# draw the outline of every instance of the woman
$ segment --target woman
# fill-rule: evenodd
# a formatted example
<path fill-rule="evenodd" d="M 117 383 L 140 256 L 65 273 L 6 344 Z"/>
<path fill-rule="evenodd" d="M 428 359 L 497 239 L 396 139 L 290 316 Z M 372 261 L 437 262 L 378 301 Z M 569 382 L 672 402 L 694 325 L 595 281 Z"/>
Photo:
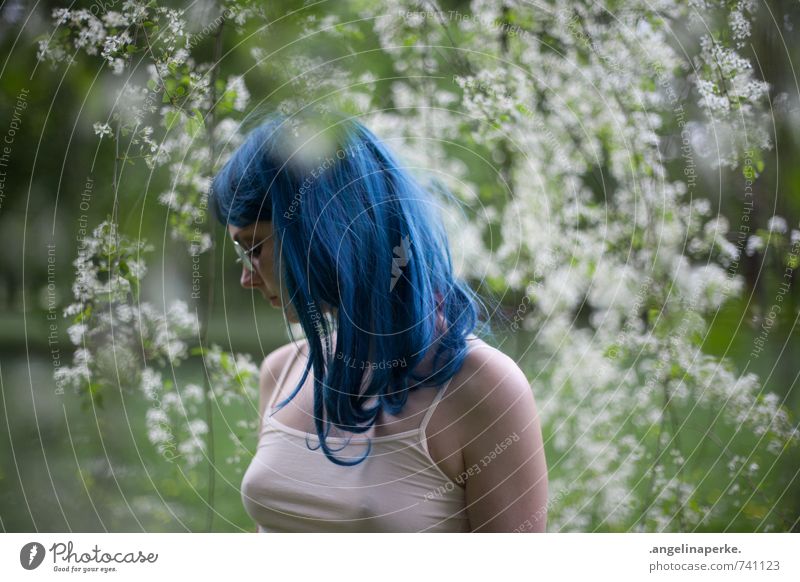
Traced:
<path fill-rule="evenodd" d="M 512 359 L 475 337 L 480 301 L 452 272 L 448 242 L 432 198 L 400 165 L 380 140 L 357 121 L 339 116 L 321 126 L 317 119 L 273 116 L 254 129 L 212 182 L 212 208 L 229 232 L 242 266 L 241 285 L 258 291 L 291 322 L 300 324 L 307 339 L 287 344 L 268 355 L 261 366 L 259 447 L 242 481 L 242 501 L 261 531 L 372 532 L 545 531 L 546 520 L 547 470 L 537 409 L 527 379 Z"/>

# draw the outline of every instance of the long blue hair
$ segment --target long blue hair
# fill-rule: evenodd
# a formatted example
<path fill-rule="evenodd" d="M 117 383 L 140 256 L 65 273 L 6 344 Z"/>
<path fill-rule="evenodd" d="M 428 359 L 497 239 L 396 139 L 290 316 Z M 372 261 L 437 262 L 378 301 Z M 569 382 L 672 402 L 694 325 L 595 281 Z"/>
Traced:
<path fill-rule="evenodd" d="M 212 181 L 211 206 L 220 223 L 243 227 L 258 221 L 272 221 L 275 239 L 275 265 L 310 347 L 310 359 L 296 388 L 279 406 L 283 407 L 299 392 L 312 368 L 314 377 L 314 421 L 319 444 L 327 458 L 339 465 L 357 465 L 369 455 L 371 442 L 363 456 L 355 460 L 337 459 L 326 441 L 331 425 L 351 433 L 365 433 L 374 423 L 381 408 L 394 416 L 404 408 L 410 391 L 426 384 L 441 387 L 461 368 L 467 352 L 466 340 L 487 312 L 480 297 L 454 275 L 447 237 L 433 195 L 420 185 L 373 133 L 356 120 L 339 114 L 321 124 L 310 116 L 294 117 L 270 114 L 249 135 Z M 419 376 L 413 371 L 436 342 L 431 375 Z M 372 378 L 365 390 L 361 390 L 365 362 L 371 362 Z M 338 330 L 336 346 L 330 346 L 331 324 Z M 336 316 L 330 323 L 324 313 L 334 307 Z M 374 396 L 378 403 L 369 407 L 364 404 Z"/>

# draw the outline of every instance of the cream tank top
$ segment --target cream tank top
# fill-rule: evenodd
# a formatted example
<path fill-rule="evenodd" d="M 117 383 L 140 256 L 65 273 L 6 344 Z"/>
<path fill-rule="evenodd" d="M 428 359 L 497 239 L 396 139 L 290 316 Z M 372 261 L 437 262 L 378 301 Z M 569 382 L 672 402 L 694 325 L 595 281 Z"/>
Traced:
<path fill-rule="evenodd" d="M 316 448 L 319 443 L 317 436 L 283 425 L 271 417 L 281 387 L 299 352 L 299 348 L 282 371 L 272 397 L 265 410 L 256 452 L 242 480 L 241 496 L 246 511 L 258 525 L 258 532 L 469 532 L 463 488 L 445 475 L 431 457 L 427 447 L 425 429 L 450 382 L 439 388 L 419 427 L 415 429 L 394 434 L 369 438 L 372 444 L 371 452 L 359 465 L 339 466 L 328 460 L 320 448 L 309 450 L 307 443 Z M 338 458 L 347 460 L 360 458 L 366 450 L 368 438 L 354 434 L 349 440 L 343 437 L 329 437 L 325 440 Z"/>

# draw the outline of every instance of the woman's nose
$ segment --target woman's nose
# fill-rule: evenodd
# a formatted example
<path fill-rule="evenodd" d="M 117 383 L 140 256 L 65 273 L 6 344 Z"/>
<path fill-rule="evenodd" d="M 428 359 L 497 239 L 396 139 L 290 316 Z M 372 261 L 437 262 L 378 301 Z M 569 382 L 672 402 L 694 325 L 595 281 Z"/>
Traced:
<path fill-rule="evenodd" d="M 243 265 L 242 268 L 242 272 L 240 282 L 243 288 L 251 288 L 256 286 L 256 272 L 250 271 L 247 267 Z"/>

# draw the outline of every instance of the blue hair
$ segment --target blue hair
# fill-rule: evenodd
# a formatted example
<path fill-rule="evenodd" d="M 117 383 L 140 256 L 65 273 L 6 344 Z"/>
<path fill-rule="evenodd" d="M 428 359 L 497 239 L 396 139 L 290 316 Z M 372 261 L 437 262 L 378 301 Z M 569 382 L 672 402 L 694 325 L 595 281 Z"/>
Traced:
<path fill-rule="evenodd" d="M 283 407 L 297 394 L 313 367 L 314 381 L 314 421 L 319 444 L 327 458 L 338 465 L 357 465 L 370 454 L 371 442 L 361 458 L 347 461 L 336 458 L 326 441 L 331 425 L 351 433 L 367 432 L 382 409 L 395 416 L 405 407 L 409 392 L 426 383 L 441 387 L 460 370 L 467 352 L 466 339 L 482 318 L 483 301 L 464 281 L 454 277 L 447 235 L 431 195 L 406 171 L 378 138 L 358 121 L 339 115 L 323 126 L 308 118 L 271 115 L 254 129 L 215 177 L 211 189 L 212 208 L 220 223 L 243 227 L 258 221 L 272 221 L 275 237 L 275 264 L 310 346 L 310 359 L 296 388 L 279 406 Z M 431 375 L 421 376 L 412 372 L 437 340 Z M 336 308 L 337 345 L 331 353 L 329 321 L 320 314 L 330 307 Z M 373 362 L 371 382 L 362 393 L 363 368 L 351 362 Z M 377 396 L 377 404 L 367 408 L 366 401 Z M 403 361 L 405 366 L 375 364 Z"/>

